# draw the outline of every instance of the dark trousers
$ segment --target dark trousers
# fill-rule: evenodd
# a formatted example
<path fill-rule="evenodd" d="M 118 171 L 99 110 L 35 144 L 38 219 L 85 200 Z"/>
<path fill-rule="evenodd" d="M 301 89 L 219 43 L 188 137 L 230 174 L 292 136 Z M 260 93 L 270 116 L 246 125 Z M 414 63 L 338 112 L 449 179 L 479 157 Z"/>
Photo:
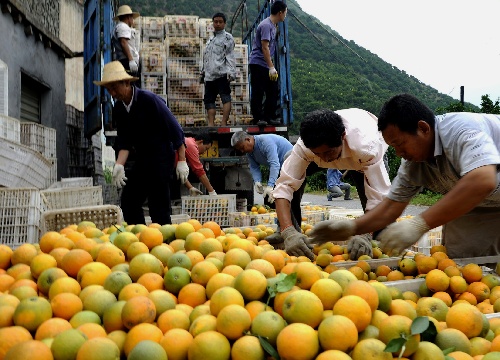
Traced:
<path fill-rule="evenodd" d="M 278 96 L 278 81 L 271 81 L 269 77 L 269 69 L 260 65 L 250 64 L 249 67 L 251 75 L 251 112 L 255 123 L 260 120 L 268 121 L 276 119 L 276 115 Z M 263 105 L 264 94 L 265 95 L 264 106 Z"/>
<path fill-rule="evenodd" d="M 172 165 L 164 164 L 147 164 L 137 160 L 132 169 L 126 171 L 127 180 L 126 185 L 123 189 L 121 200 L 121 206 L 125 221 L 129 224 L 145 224 L 143 205 L 146 199 L 148 200 L 149 212 L 152 222 L 161 224 L 162 225 L 171 223 L 171 211 L 169 181 L 172 169 Z"/>

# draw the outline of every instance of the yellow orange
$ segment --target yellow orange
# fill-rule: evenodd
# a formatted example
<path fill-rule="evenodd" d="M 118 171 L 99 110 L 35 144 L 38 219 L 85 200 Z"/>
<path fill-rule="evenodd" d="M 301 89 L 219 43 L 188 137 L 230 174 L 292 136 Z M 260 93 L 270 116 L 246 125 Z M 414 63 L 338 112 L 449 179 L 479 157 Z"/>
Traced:
<path fill-rule="evenodd" d="M 318 326 L 322 319 L 323 311 L 323 306 L 321 300 L 313 293 L 309 291 L 300 289 L 300 290 L 291 292 L 286 298 L 282 306 L 283 318 L 289 323 L 304 323 L 314 328 Z"/>
<path fill-rule="evenodd" d="M 357 328 L 358 332 L 362 331 L 370 324 L 372 313 L 370 306 L 364 299 L 354 295 L 347 295 L 338 300 L 335 304 L 333 308 L 333 315 L 342 315 L 347 317 L 353 321 Z"/>
<path fill-rule="evenodd" d="M 130 329 L 139 324 L 144 323 L 153 323 L 156 318 L 156 309 L 154 304 L 152 300 L 145 296 L 138 296 L 128 299 L 122 309 L 122 320 L 126 328 Z"/>
<path fill-rule="evenodd" d="M 216 324 L 217 326 L 217 331 L 221 333 L 225 336 L 230 340 L 235 340 L 243 336 L 245 332 L 249 330 L 252 322 L 250 315 L 246 309 L 242 306 L 234 304 L 231 304 L 221 309 L 217 316 Z"/>
<path fill-rule="evenodd" d="M 321 347 L 324 350 L 340 350 L 347 353 L 352 350 L 358 341 L 358 331 L 354 323 L 347 317 L 339 315 L 333 315 L 324 319 L 320 324 L 318 330 L 318 336 Z"/>
<path fill-rule="evenodd" d="M 180 360 L 187 359 L 188 353 L 188 349 L 193 341 L 193 337 L 187 330 L 181 329 L 171 329 L 165 333 L 160 341 L 160 345 L 163 347 L 167 354 L 167 358 L 170 360 Z"/>
<path fill-rule="evenodd" d="M 80 298 L 76 294 L 68 292 L 60 293 L 54 296 L 50 301 L 54 317 L 55 316 L 64 319 L 69 320 L 77 313 L 83 310 L 83 304 Z"/>
<path fill-rule="evenodd" d="M 301 323 L 294 323 L 285 327 L 279 334 L 277 338 L 277 351 L 281 358 L 297 360 L 300 359 L 314 359 L 318 353 L 320 348 L 319 345 L 318 333 L 309 325 Z"/>
<path fill-rule="evenodd" d="M 79 270 L 85 265 L 89 263 L 93 262 L 93 258 L 87 251 L 80 249 L 72 249 L 65 255 L 63 257 L 61 261 L 61 267 L 69 276 L 73 277 L 77 277 Z"/>

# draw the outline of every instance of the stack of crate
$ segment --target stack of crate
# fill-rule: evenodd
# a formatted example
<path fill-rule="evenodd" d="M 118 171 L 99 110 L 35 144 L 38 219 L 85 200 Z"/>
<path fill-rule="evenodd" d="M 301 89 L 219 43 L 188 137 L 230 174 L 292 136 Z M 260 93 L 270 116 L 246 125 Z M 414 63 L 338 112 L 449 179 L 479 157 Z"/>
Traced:
<path fill-rule="evenodd" d="M 165 51 L 166 49 L 168 83 L 167 87 L 168 103 L 170 109 L 176 117 L 182 126 L 188 126 L 205 125 L 205 113 L 203 103 L 203 96 L 204 88 L 200 81 L 200 71 L 202 63 L 202 42 L 199 35 L 199 18 L 196 16 L 181 16 L 169 15 L 165 17 Z"/>
<path fill-rule="evenodd" d="M 86 160 L 86 153 L 89 146 L 89 141 L 84 136 L 84 116 L 83 112 L 79 111 L 71 105 L 66 105 L 66 120 L 67 142 L 67 159 L 68 173 L 69 177 L 80 177 L 87 176 L 88 171 L 85 164 Z"/>
<path fill-rule="evenodd" d="M 166 68 L 164 44 L 164 17 L 140 17 L 140 31 L 142 35 L 142 39 L 140 51 L 141 65 L 141 87 L 163 97 L 166 95 Z"/>

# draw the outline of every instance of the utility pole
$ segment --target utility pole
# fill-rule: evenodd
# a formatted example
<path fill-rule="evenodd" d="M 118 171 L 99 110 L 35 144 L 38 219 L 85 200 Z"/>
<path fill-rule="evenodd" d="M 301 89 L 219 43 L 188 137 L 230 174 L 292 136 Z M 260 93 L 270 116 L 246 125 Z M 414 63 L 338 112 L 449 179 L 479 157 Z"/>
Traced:
<path fill-rule="evenodd" d="M 460 101 L 462 105 L 463 107 L 464 105 L 464 86 L 460 86 Z"/>

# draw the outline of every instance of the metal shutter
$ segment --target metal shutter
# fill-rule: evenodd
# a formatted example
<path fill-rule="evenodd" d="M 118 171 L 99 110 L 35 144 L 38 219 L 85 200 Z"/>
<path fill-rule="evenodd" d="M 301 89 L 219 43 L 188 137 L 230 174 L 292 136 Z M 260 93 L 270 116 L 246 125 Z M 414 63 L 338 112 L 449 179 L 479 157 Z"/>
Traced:
<path fill-rule="evenodd" d="M 0 60 L 0 114 L 4 115 L 8 115 L 8 69 L 6 64 Z"/>
<path fill-rule="evenodd" d="M 20 117 L 22 121 L 30 121 L 38 123 L 42 122 L 41 121 L 40 111 L 41 103 L 41 95 L 39 91 L 32 86 L 31 86 L 26 82 L 22 82 L 21 89 L 21 113 Z"/>

